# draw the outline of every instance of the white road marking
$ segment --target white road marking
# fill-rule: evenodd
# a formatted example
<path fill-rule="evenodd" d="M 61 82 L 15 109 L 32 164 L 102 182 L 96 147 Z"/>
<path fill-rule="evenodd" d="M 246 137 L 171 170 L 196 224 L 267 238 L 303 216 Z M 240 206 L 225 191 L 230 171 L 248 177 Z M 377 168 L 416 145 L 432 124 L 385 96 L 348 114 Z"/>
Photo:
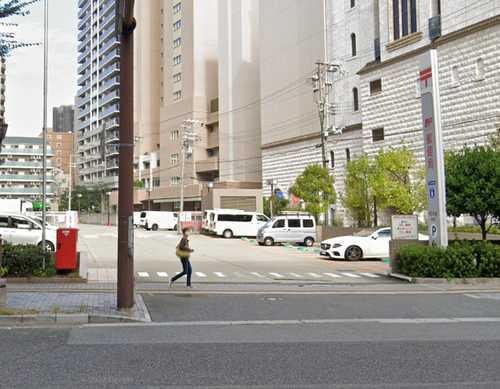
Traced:
<path fill-rule="evenodd" d="M 254 275 L 260 278 L 264 278 L 264 276 L 257 272 L 251 272 L 250 274 Z"/>
<path fill-rule="evenodd" d="M 353 278 L 361 278 L 361 276 L 359 275 L 347 272 L 340 272 L 340 274 L 341 274 L 348 277 Z"/>
<path fill-rule="evenodd" d="M 204 278 L 208 276 L 204 273 L 200 272 L 196 272 L 195 274 L 199 277 L 200 277 Z"/>
<path fill-rule="evenodd" d="M 279 278 L 284 278 L 284 276 L 278 273 L 272 272 L 268 274 L 272 275 L 271 276 Z"/>
<path fill-rule="evenodd" d="M 215 275 L 222 278 L 222 277 L 226 277 L 223 273 L 219 272 L 214 272 Z"/>
<path fill-rule="evenodd" d="M 335 278 L 341 278 L 341 276 L 337 274 L 333 273 L 322 273 L 330 277 Z"/>
<path fill-rule="evenodd" d="M 149 273 L 147 272 L 138 272 L 138 274 L 137 272 L 138 276 L 144 278 L 149 277 Z"/>
<path fill-rule="evenodd" d="M 314 278 L 321 278 L 322 276 L 316 273 L 315 273 L 309 272 L 311 273 L 307 273 L 308 275 Z"/>
<path fill-rule="evenodd" d="M 169 277 L 168 276 L 168 273 L 164 272 L 157 272 L 158 277 L 165 278 Z"/>
<path fill-rule="evenodd" d="M 302 278 L 302 275 L 295 273 L 288 273 L 292 276 L 298 278 Z"/>
<path fill-rule="evenodd" d="M 372 278 L 379 278 L 380 276 L 376 274 L 372 273 L 364 272 L 360 272 L 362 273 L 358 273 L 360 274 L 367 277 Z"/>

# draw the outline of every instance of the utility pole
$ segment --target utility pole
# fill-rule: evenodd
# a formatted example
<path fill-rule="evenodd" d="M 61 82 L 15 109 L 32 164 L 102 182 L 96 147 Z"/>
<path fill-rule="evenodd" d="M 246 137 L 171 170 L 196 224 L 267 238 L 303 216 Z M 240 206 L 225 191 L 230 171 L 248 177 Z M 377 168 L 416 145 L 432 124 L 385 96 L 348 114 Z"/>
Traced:
<path fill-rule="evenodd" d="M 47 113 L 48 79 L 48 0 L 44 0 L 44 43 L 43 66 L 43 129 L 42 140 L 43 144 L 42 146 L 43 150 L 42 167 L 42 247 L 43 251 L 46 251 L 46 220 L 47 184 Z M 43 261 L 43 267 L 45 270 L 45 255 Z"/>
<path fill-rule="evenodd" d="M 71 153 L 70 152 L 69 159 L 69 176 L 68 193 L 69 191 L 68 198 L 68 211 L 71 211 L 72 199 L 72 166 L 73 168 L 72 158 L 73 154 Z"/>
<path fill-rule="evenodd" d="M 134 304 L 134 263 L 133 194 L 133 151 L 134 145 L 133 122 L 133 98 L 134 94 L 133 85 L 133 48 L 134 30 L 137 22 L 133 16 L 134 0 L 120 0 L 115 2 L 119 7 L 116 15 L 118 32 L 120 39 L 120 138 L 119 171 L 118 226 L 117 303 L 118 309 L 125 309 L 132 308 Z"/>
<path fill-rule="evenodd" d="M 318 61 L 316 64 L 316 68 L 315 73 L 312 78 L 314 96 L 316 104 L 317 104 L 320 124 L 320 143 L 322 159 L 322 165 L 324 169 L 328 168 L 328 162 L 326 152 L 326 143 L 327 139 L 330 134 L 334 135 L 340 132 L 334 125 L 330 127 L 329 122 L 329 118 L 330 114 L 334 114 L 334 105 L 329 104 L 329 96 L 333 89 L 333 82 L 332 77 L 333 73 L 340 71 L 340 65 Z M 324 216 L 324 222 L 327 223 L 328 219 L 328 210 Z M 326 42 L 325 44 L 325 56 L 326 54 Z"/>
<path fill-rule="evenodd" d="M 181 169 L 180 186 L 181 184 L 180 193 L 180 204 L 177 223 L 177 229 L 179 234 L 182 233 L 181 220 L 181 216 L 184 211 L 184 187 L 185 183 L 184 179 L 185 173 L 185 164 L 186 158 L 192 157 L 193 151 L 193 145 L 199 138 L 194 131 L 194 125 L 197 124 L 203 125 L 200 121 L 189 119 L 184 120 L 182 125 L 183 133 L 181 151 Z"/>

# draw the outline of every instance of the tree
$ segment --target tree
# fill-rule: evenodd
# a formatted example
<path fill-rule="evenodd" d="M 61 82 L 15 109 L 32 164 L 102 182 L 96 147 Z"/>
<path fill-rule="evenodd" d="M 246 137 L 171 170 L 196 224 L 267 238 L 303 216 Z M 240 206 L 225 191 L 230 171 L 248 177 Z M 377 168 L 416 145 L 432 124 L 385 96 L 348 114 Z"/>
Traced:
<path fill-rule="evenodd" d="M 273 202 L 272 200 L 273 208 L 273 215 L 277 215 L 281 214 L 284 210 L 286 210 L 289 204 L 288 200 L 284 198 L 278 198 L 277 196 L 273 196 Z M 270 208 L 271 200 L 270 198 L 264 198 L 263 206 L 264 212 L 267 216 L 270 216 L 271 212 Z"/>
<path fill-rule="evenodd" d="M 423 169 L 415 169 L 416 161 L 413 152 L 407 148 L 403 147 L 398 149 L 391 149 L 388 151 L 381 150 L 375 158 L 373 168 L 373 174 L 370 175 L 370 184 L 378 207 L 386 209 L 391 209 L 398 214 L 411 214 L 424 208 L 425 198 L 424 174 Z"/>
<path fill-rule="evenodd" d="M 500 217 L 500 151 L 487 146 L 472 148 L 465 147 L 457 152 L 450 152 L 446 154 L 446 182 L 447 208 L 448 214 L 458 217 L 462 214 L 471 214 L 481 228 L 482 238 L 485 241 L 492 224 L 488 222 L 492 216 Z"/>
<path fill-rule="evenodd" d="M 494 134 L 490 136 L 489 141 L 489 143 L 494 150 L 499 151 L 500 151 L 500 126 L 499 126 Z"/>
<path fill-rule="evenodd" d="M 372 225 L 372 216 L 374 209 L 374 200 L 373 191 L 370 185 L 370 177 L 374 167 L 371 165 L 367 155 L 364 155 L 358 159 L 348 162 L 345 181 L 345 193 L 342 199 L 343 206 L 347 209 L 351 216 L 357 223 L 359 227 L 368 227 Z"/>
<path fill-rule="evenodd" d="M 77 186 L 72 193 L 72 209 L 74 210 L 78 209 L 82 211 L 88 211 L 95 210 L 96 212 L 101 211 L 102 204 L 103 200 L 106 190 L 105 188 L 88 188 L 84 186 Z M 68 210 L 68 193 L 64 193 L 61 197 L 60 201 L 59 206 L 61 210 Z"/>
<path fill-rule="evenodd" d="M 29 13 L 28 7 L 39 0 L 31 0 L 27 1 L 17 0 L 0 0 L 0 20 L 12 16 L 25 16 Z M 18 42 L 15 38 L 14 33 L 10 32 L 0 32 L 0 57 L 7 57 L 11 51 L 17 48 L 33 46 L 38 46 L 40 43 L 32 43 Z M 15 27 L 18 24 L 12 23 L 0 22 L 1 26 Z"/>
<path fill-rule="evenodd" d="M 330 205 L 335 203 L 336 199 L 336 195 L 334 187 L 334 179 L 329 173 L 328 169 L 317 165 L 309 165 L 304 171 L 296 180 L 294 185 L 292 186 L 291 191 L 294 195 L 304 200 L 305 204 L 306 210 L 312 214 L 317 218 L 321 213 L 325 213 L 328 209 Z"/>

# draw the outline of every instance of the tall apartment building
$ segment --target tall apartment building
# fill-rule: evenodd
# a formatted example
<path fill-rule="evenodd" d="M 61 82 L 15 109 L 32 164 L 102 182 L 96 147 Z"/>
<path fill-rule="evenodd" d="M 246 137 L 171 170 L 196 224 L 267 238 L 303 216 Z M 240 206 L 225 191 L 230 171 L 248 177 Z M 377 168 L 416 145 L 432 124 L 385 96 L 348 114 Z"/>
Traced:
<path fill-rule="evenodd" d="M 0 198 L 19 198 L 29 200 L 40 200 L 42 197 L 42 171 L 43 145 L 41 137 L 6 137 L 0 150 Z M 50 147 L 47 147 L 47 197 L 50 203 L 55 195 L 54 174 L 54 166 L 52 162 L 54 155 Z"/>
<path fill-rule="evenodd" d="M 79 182 L 84 185 L 105 185 L 111 188 L 117 188 L 118 181 L 119 103 L 119 42 L 115 30 L 116 0 L 78 0 L 78 52 L 78 87 L 76 100 L 77 132 L 77 159 L 79 175 Z"/>
<path fill-rule="evenodd" d="M 135 124 L 135 179 L 144 182 L 144 189 L 137 188 L 134 197 L 136 206 L 147 209 L 168 210 L 178 209 L 180 204 L 182 144 L 185 130 L 183 126 L 185 120 L 195 119 L 194 131 L 197 139 L 191 151 L 186 154 L 184 180 L 185 210 L 227 206 L 256 210 L 261 208 L 260 193 L 260 136 L 257 104 L 247 113 L 237 116 L 233 112 L 237 106 L 258 98 L 258 67 L 245 65 L 248 60 L 257 60 L 258 52 L 255 37 L 258 28 L 256 8 L 246 0 L 230 1 L 240 15 L 237 24 L 230 21 L 236 11 L 228 12 L 229 2 L 215 0 L 153 0 L 145 2 L 136 2 L 135 15 L 138 21 L 135 33 L 135 97 L 134 102 Z M 245 49 L 245 54 L 238 53 L 239 47 L 225 34 L 234 32 Z M 116 204 L 118 194 L 112 193 L 111 203 Z M 244 34 L 238 31 L 238 26 L 247 26 Z M 232 88 L 219 94 L 219 89 L 227 86 Z M 253 18 L 245 19 L 251 10 Z"/>
<path fill-rule="evenodd" d="M 51 149 L 53 154 L 53 167 L 59 172 L 60 172 L 65 182 L 63 183 L 58 183 L 59 187 L 67 188 L 70 178 L 70 174 L 72 174 L 72 184 L 75 185 L 75 176 L 73 166 L 70 170 L 70 164 L 74 166 L 75 164 L 74 146 L 75 142 L 73 133 L 69 132 L 56 132 L 50 128 L 47 131 L 47 142 Z"/>
<path fill-rule="evenodd" d="M 0 60 L 0 146 L 7 132 L 7 125 L 5 117 L 5 102 L 6 80 L 6 64 L 5 58 L 1 57 Z"/>
<path fill-rule="evenodd" d="M 53 114 L 52 119 L 53 123 L 52 127 L 54 132 L 74 132 L 74 106 L 70 105 L 65 105 L 57 107 L 53 107 Z"/>

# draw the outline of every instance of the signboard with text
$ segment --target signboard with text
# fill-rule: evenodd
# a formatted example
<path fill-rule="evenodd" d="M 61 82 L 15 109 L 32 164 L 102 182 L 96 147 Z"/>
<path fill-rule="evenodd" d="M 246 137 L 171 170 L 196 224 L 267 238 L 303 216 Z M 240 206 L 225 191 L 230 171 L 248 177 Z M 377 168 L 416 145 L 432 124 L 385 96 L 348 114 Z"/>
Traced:
<path fill-rule="evenodd" d="M 418 240 L 418 219 L 416 215 L 393 215 L 391 218 L 391 231 L 393 240 Z"/>
<path fill-rule="evenodd" d="M 434 245 L 443 246 L 447 246 L 448 241 L 447 226 L 444 162 L 444 154 L 442 140 L 440 112 L 438 65 L 437 51 L 432 49 L 428 52 L 421 55 L 419 79 L 421 91 L 421 99 L 423 123 L 424 152 L 426 176 L 426 184 L 428 204 L 428 220 L 430 243 Z"/>

